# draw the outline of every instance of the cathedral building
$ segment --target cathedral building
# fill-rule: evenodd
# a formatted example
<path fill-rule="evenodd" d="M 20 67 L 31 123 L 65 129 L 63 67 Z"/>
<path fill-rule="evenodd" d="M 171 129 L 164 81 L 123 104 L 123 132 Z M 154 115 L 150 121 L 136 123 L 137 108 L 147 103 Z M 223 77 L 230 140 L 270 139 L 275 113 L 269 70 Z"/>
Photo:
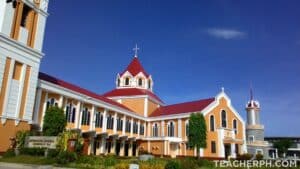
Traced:
<path fill-rule="evenodd" d="M 143 67 L 136 53 L 127 67 L 117 75 L 114 89 L 103 94 L 99 94 L 44 73 L 38 72 L 41 59 L 44 54 L 41 52 L 45 25 L 47 16 L 47 0 L 14 0 L 0 2 L 0 113 L 0 152 L 6 151 L 9 147 L 9 140 L 18 130 L 29 130 L 33 127 L 42 131 L 43 121 L 47 108 L 51 106 L 57 106 L 63 109 L 67 120 L 66 130 L 78 130 L 84 138 L 84 153 L 97 155 L 104 154 L 115 154 L 121 156 L 137 156 L 139 152 L 145 151 L 154 155 L 175 157 L 180 156 L 196 156 L 196 149 L 188 146 L 189 118 L 192 113 L 202 113 L 205 117 L 207 128 L 207 147 L 200 150 L 200 157 L 219 158 L 236 157 L 237 154 L 247 153 L 245 123 L 239 114 L 232 105 L 231 100 L 223 89 L 216 95 L 209 98 L 168 105 L 153 92 L 154 79 Z"/>

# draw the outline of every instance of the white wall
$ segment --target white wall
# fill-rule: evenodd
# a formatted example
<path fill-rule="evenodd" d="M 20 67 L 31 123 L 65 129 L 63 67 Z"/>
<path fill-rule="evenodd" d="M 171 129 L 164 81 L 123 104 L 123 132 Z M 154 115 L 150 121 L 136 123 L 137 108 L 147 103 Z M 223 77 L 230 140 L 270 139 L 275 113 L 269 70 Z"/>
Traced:
<path fill-rule="evenodd" d="M 2 2 L 0 4 L 0 32 L 6 34 L 8 36 L 10 36 L 13 20 L 14 14 L 14 10 L 15 10 L 12 5 L 12 3 L 6 3 L 6 0 L 1 0 Z"/>
<path fill-rule="evenodd" d="M 40 51 L 42 50 L 43 43 L 44 37 L 45 28 L 46 24 L 46 17 L 44 15 L 40 14 L 38 14 L 38 19 L 37 30 L 35 38 L 36 38 L 35 41 L 34 48 Z"/>
<path fill-rule="evenodd" d="M 4 73 L 6 58 L 2 55 L 0 55 L 0 91 L 1 93 L 2 84 Z"/>

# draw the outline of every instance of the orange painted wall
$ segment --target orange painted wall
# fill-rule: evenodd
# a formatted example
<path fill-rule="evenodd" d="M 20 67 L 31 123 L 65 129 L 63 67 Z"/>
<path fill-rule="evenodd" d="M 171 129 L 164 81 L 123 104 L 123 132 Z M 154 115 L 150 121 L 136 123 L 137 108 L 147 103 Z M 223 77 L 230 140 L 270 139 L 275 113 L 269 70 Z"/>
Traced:
<path fill-rule="evenodd" d="M 5 124 L 0 123 L 0 152 L 4 152 L 9 148 L 10 144 L 10 138 L 15 137 L 16 132 L 19 131 L 26 131 L 30 130 L 30 125 L 26 122 L 21 121 L 16 127 L 15 125 L 15 121 L 13 120 L 8 119 Z"/>
<path fill-rule="evenodd" d="M 154 111 L 158 108 L 158 104 L 157 104 L 150 100 L 148 100 L 148 114 L 147 112 L 148 116 Z"/>
<path fill-rule="evenodd" d="M 122 104 L 123 104 L 132 110 L 141 115 L 144 115 L 144 98 L 136 98 L 132 99 L 122 99 Z"/>
<path fill-rule="evenodd" d="M 150 150 L 152 154 L 156 155 L 160 155 L 164 153 L 164 142 L 162 141 L 150 141 Z"/>

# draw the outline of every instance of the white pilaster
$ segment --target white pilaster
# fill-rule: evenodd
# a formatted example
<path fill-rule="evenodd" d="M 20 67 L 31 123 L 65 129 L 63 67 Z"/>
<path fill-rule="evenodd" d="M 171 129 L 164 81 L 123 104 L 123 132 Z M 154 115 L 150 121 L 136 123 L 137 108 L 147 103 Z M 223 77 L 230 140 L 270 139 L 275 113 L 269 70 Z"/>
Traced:
<path fill-rule="evenodd" d="M 140 134 L 140 120 L 138 120 L 138 130 L 137 134 L 138 132 L 138 138 Z"/>
<path fill-rule="evenodd" d="M 107 131 L 107 111 L 109 110 L 105 109 L 104 108 L 103 119 L 103 124 L 102 131 L 105 132 Z"/>
<path fill-rule="evenodd" d="M 45 99 L 44 100 L 42 112 L 41 124 L 40 128 L 42 132 L 43 127 L 43 123 L 45 114 L 47 107 L 48 96 L 48 92 L 46 92 L 45 95 Z"/>
<path fill-rule="evenodd" d="M 235 144 L 233 143 L 231 143 L 231 156 L 230 154 L 231 158 L 236 158 Z"/>
<path fill-rule="evenodd" d="M 165 136 L 164 129 L 165 125 L 165 121 L 161 121 L 161 136 L 164 137 Z"/>
<path fill-rule="evenodd" d="M 60 108 L 62 108 L 63 104 L 63 100 L 64 98 L 62 94 L 59 99 L 58 106 Z"/>
<path fill-rule="evenodd" d="M 129 141 L 128 152 L 128 156 L 131 157 L 133 153 L 133 141 L 131 140 Z"/>
<path fill-rule="evenodd" d="M 126 123 L 126 116 L 124 114 L 123 118 L 123 122 L 122 131 L 122 135 L 125 135 L 125 131 Z"/>
<path fill-rule="evenodd" d="M 144 117 L 148 117 L 148 99 L 149 98 L 145 97 L 144 102 Z"/>
<path fill-rule="evenodd" d="M 21 73 L 20 80 L 19 90 L 16 107 L 15 117 L 18 118 L 19 118 L 21 105 L 21 101 L 23 93 L 24 84 L 26 72 L 26 67 L 28 67 L 24 64 L 23 64 L 21 69 Z M 28 82 L 29 84 L 29 81 Z"/>
<path fill-rule="evenodd" d="M 81 106 L 81 102 L 78 101 L 76 107 L 75 122 L 75 128 L 81 128 L 79 127 L 80 125 L 79 124 L 81 123 L 80 118 Z"/>
<path fill-rule="evenodd" d="M 95 130 L 95 113 L 96 109 L 94 105 L 93 104 L 90 116 L 91 121 L 90 119 L 90 125 L 89 123 L 90 127 L 89 125 L 91 131 Z"/>
<path fill-rule="evenodd" d="M 36 124 L 38 124 L 39 114 L 40 105 L 42 93 L 42 89 L 41 88 L 37 88 L 37 93 L 35 101 L 35 104 L 33 118 L 33 122 Z"/>
<path fill-rule="evenodd" d="M 3 105 L 3 109 L 2 116 L 6 117 L 7 113 L 7 104 L 9 96 L 10 89 L 11 85 L 12 78 L 14 69 L 15 61 L 14 59 L 11 59 L 11 61 L 9 69 L 7 84 L 7 90 L 3 92 L 5 92 L 5 93 Z M 4 118 L 2 118 L 2 123 L 6 121 L 3 121 Z"/>
<path fill-rule="evenodd" d="M 113 131 L 114 134 L 118 133 L 117 132 L 117 112 L 115 112 L 114 117 Z"/>
<path fill-rule="evenodd" d="M 105 136 L 101 136 L 100 150 L 101 154 L 106 154 L 106 140 Z"/>
<path fill-rule="evenodd" d="M 181 138 L 182 136 L 182 119 L 178 119 L 178 128 L 177 132 L 178 130 L 178 135 L 177 136 Z"/>
<path fill-rule="evenodd" d="M 131 118 L 131 129 L 130 127 L 131 131 L 130 129 L 130 135 L 133 136 L 133 118 Z"/>
<path fill-rule="evenodd" d="M 121 140 L 120 149 L 120 154 L 118 155 L 123 156 L 125 155 L 125 139 L 123 139 Z"/>

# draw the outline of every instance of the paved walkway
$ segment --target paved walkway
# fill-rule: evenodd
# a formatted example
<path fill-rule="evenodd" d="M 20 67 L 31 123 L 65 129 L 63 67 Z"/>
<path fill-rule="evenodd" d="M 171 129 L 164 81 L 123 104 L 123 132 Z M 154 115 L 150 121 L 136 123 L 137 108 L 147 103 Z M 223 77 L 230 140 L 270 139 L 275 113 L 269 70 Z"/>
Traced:
<path fill-rule="evenodd" d="M 0 169 L 72 169 L 70 168 L 66 168 L 54 167 L 50 165 L 38 165 L 22 164 L 8 163 L 0 162 Z"/>

